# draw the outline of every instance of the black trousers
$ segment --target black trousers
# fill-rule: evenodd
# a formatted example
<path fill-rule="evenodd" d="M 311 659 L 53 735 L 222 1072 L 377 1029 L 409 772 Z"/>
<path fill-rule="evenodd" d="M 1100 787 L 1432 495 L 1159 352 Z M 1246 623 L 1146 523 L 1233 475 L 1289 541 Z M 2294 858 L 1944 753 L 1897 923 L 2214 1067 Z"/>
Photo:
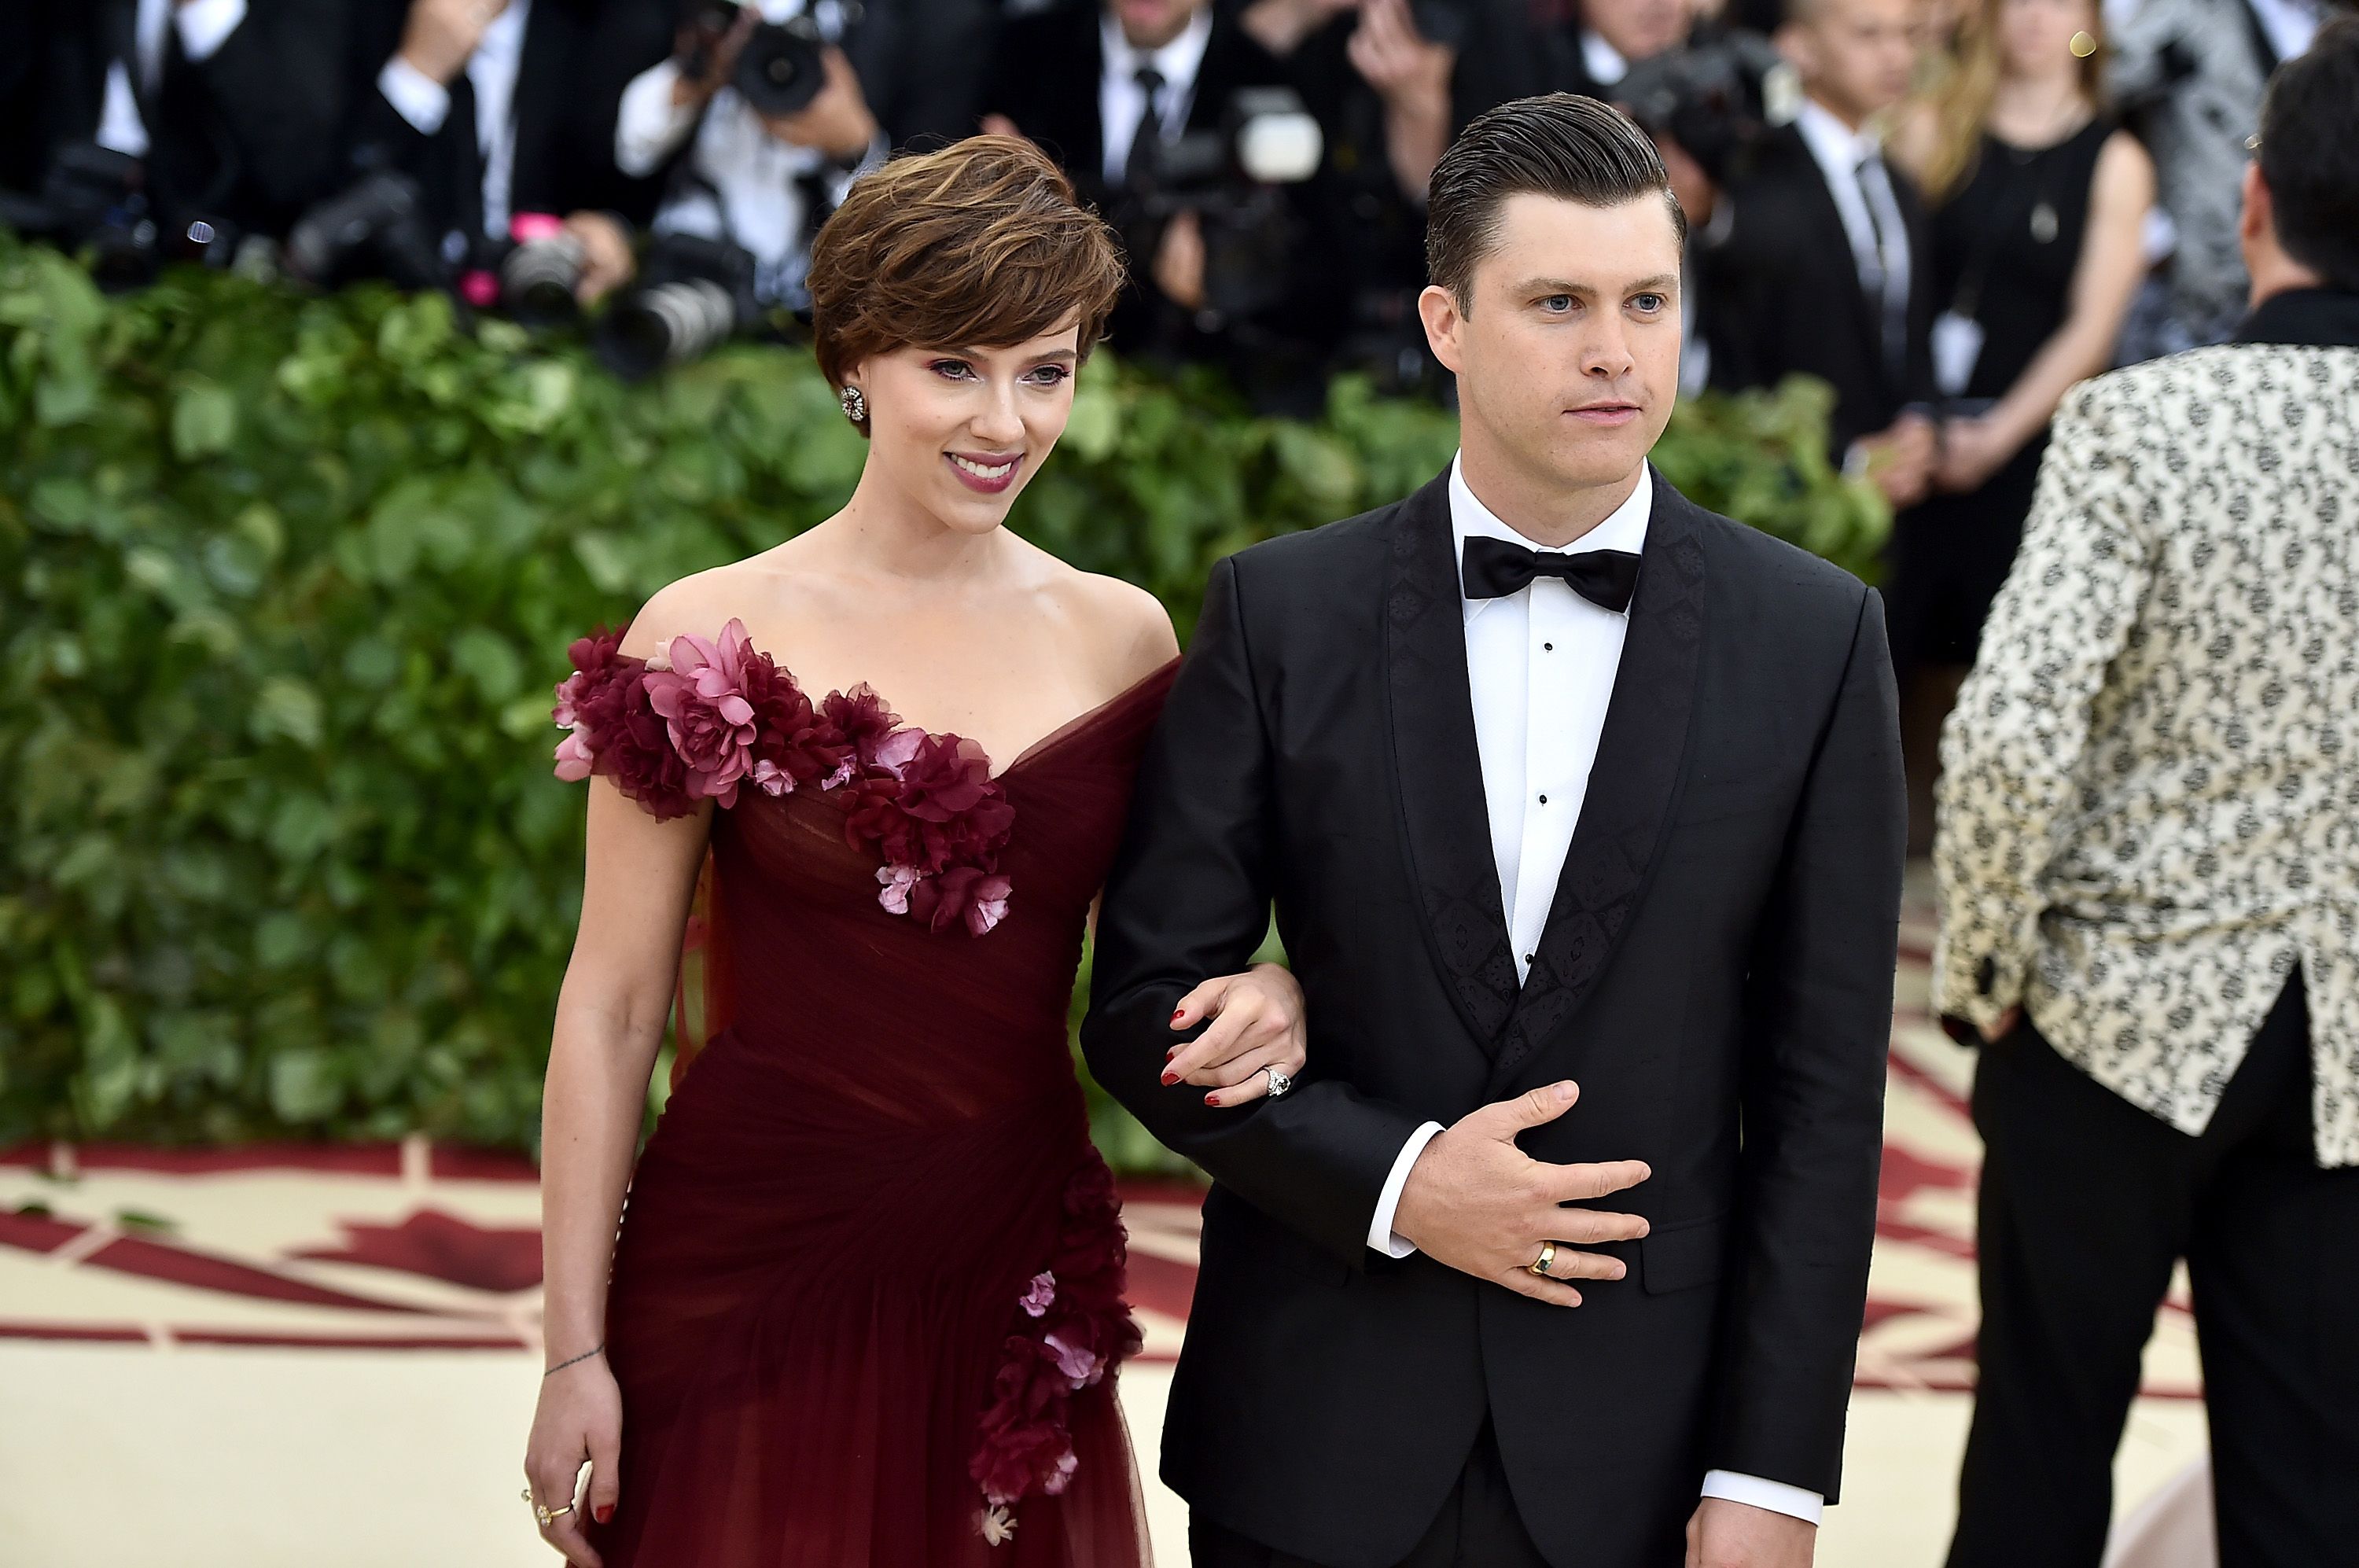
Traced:
<path fill-rule="evenodd" d="M 2315 1568 L 2359 1564 L 2359 1169 L 2319 1170 L 2313 1157 L 2309 1013 L 2298 969 L 2252 1042 L 2203 1135 L 2192 1138 L 2134 1106 L 2063 1061 L 2028 1023 L 1982 1053 L 1973 1091 L 1974 1119 L 1987 1145 L 1980 1193 L 1981 1380 L 1961 1479 L 1961 1514 L 1949 1568 L 2099 1568 L 2113 1501 L 2111 1466 L 2139 1379 L 2141 1354 L 2178 1258 L 2190 1264 L 2210 1424 L 2222 1568 Z"/>
<path fill-rule="evenodd" d="M 1486 1421 L 1462 1475 L 1431 1528 L 1398 1568 L 1548 1568 L 1521 1519 L 1510 1492 L 1492 1428 Z M 1315 1562 L 1272 1550 L 1195 1513 L 1190 1518 L 1190 1568 L 1322 1568 Z"/>

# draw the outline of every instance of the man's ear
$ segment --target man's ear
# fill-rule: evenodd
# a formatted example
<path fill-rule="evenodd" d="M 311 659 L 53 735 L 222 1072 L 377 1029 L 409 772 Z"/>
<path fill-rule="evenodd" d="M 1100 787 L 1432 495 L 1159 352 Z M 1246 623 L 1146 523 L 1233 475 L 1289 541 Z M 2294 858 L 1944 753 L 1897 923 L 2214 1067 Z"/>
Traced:
<path fill-rule="evenodd" d="M 1461 342 L 1465 318 L 1452 291 L 1437 285 L 1430 285 L 1421 291 L 1417 304 L 1430 348 L 1438 361 L 1454 375 L 1461 373 L 1462 362 Z"/>
<path fill-rule="evenodd" d="M 2273 229 L 2273 200 L 2256 159 L 2247 163 L 2243 175 L 2239 236 L 2247 249 L 2267 239 Z"/>
<path fill-rule="evenodd" d="M 1806 80 L 1814 77 L 1816 62 L 1813 42 L 1807 28 L 1798 23 L 1789 22 L 1780 26 L 1772 36 L 1773 46 L 1795 69 Z"/>

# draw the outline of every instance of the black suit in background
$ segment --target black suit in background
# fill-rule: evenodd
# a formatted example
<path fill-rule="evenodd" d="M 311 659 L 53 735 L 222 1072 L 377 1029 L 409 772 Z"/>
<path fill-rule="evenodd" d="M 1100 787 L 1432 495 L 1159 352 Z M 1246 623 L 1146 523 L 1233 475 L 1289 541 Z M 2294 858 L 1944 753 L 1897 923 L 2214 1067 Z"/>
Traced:
<path fill-rule="evenodd" d="M 635 75 L 667 58 L 675 39 L 671 0 L 531 0 L 513 102 L 516 138 L 508 211 L 566 213 L 582 210 L 607 210 L 639 226 L 652 219 L 661 189 L 659 178 L 635 180 L 622 174 L 615 162 L 616 119 L 622 92 Z M 348 173 L 386 168 L 417 180 L 435 230 L 482 238 L 484 171 L 473 90 L 463 68 L 450 81 L 451 110 L 434 135 L 422 134 L 395 108 L 376 85 L 379 73 L 400 47 L 410 0 L 344 0 L 354 8 L 345 71 L 351 106 L 344 136 Z"/>
<path fill-rule="evenodd" d="M 1717 1466 L 1834 1495 L 1874 1220 L 1904 827 L 1894 698 L 1878 600 L 1834 567 L 1690 505 L 1659 478 L 1624 653 L 1582 810 L 1530 978 L 1518 989 L 1487 829 L 1445 480 L 1364 517 L 1256 546 L 1215 567 L 1200 626 L 1139 776 L 1128 837 L 1105 891 L 1084 1042 L 1092 1072 L 1161 1138 L 1212 1173 L 1190 1329 L 1170 1397 L 1162 1475 L 1212 1526 L 1332 1568 L 1385 1568 L 1408 1557 L 1450 1498 L 1486 1484 L 1479 1441 L 1487 1422 L 1522 1521 L 1557 1568 L 1676 1565 L 1704 1473 Z M 1542 1161 L 1646 1159 L 1653 1180 L 1606 1203 L 1651 1220 L 1623 1282 L 1585 1284 L 1579 1310 L 1539 1303 L 1418 1256 L 1388 1259 L 1365 1245 L 1381 1185 L 1412 1130 L 1563 1077 L 1582 1084 L 1580 1104 L 1523 1142 Z M 1274 904 L 1290 963 L 1309 998 L 1310 1062 L 1293 1094 L 1226 1112 L 1158 1082 L 1179 996 L 1251 957 Z"/>
<path fill-rule="evenodd" d="M 1105 178 L 1100 88 L 1105 66 L 1099 7 L 1071 3 L 1004 24 L 983 92 L 982 112 L 1005 115 L 1064 169 L 1085 204 L 1096 207 L 1122 234 L 1129 256 L 1130 280 L 1109 324 L 1109 341 L 1118 353 L 1224 365 L 1241 387 L 1264 399 L 1308 397 L 1314 409 L 1324 385 L 1314 372 L 1334 310 L 1333 291 L 1321 289 L 1315 269 L 1299 264 L 1287 267 L 1283 300 L 1249 317 L 1219 319 L 1188 310 L 1161 293 L 1150 276 L 1162 224 L 1139 213 L 1132 191 Z M 1239 89 L 1294 85 L 1287 68 L 1227 16 L 1216 12 L 1189 103 L 1184 127 L 1189 134 L 1217 130 Z M 1294 234 L 1292 255 L 1300 256 L 1311 234 L 1308 193 L 1298 190 L 1283 206 Z"/>
<path fill-rule="evenodd" d="M 1850 242 L 1822 170 L 1798 129 L 1788 124 L 1765 137 L 1750 172 L 1733 180 L 1723 198 L 1733 205 L 1726 234 L 1702 250 L 1703 328 L 1711 352 L 1711 385 L 1731 390 L 1774 386 L 1789 373 L 1805 373 L 1831 383 L 1836 396 L 1830 441 L 1838 459 L 1854 440 L 1886 430 L 1909 403 L 1930 402 L 1935 396 L 1930 346 L 1933 292 L 1930 230 L 1915 187 L 1899 169 L 1886 164 L 1897 203 L 1907 226 L 1911 265 L 1905 348 L 1888 360 L 1878 323 L 1879 307 L 1861 287 Z"/>
<path fill-rule="evenodd" d="M 214 53 L 201 62 L 187 58 L 176 26 L 167 25 L 161 71 L 152 90 L 142 84 L 136 48 L 136 0 L 12 0 L 0 25 L 0 187 L 35 194 L 60 147 L 92 140 L 100 129 L 109 67 L 120 59 L 133 85 L 150 147 L 143 161 L 150 195 L 166 219 L 203 216 L 251 232 L 277 233 L 323 191 L 335 173 L 335 128 L 343 111 L 341 9 L 306 0 L 250 0 L 248 14 Z"/>

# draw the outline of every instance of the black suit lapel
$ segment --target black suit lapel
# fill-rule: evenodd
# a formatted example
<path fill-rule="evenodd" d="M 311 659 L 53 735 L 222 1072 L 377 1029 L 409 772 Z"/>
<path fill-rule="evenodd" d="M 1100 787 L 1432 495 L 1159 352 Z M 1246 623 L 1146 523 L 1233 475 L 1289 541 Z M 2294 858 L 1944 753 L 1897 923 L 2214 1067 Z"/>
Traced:
<path fill-rule="evenodd" d="M 1828 182 L 1830 178 L 1799 131 L 1788 125 L 1783 133 L 1789 140 L 1790 156 L 1797 160 L 1797 183 L 1803 192 L 1810 225 L 1818 234 L 1815 249 L 1827 259 L 1831 285 L 1847 310 L 1866 353 L 1863 363 L 1875 368 L 1879 381 L 1883 379 L 1882 331 L 1877 302 L 1871 300 L 1860 281 L 1857 262 L 1847 230 Z"/>
<path fill-rule="evenodd" d="M 1435 962 L 1462 1018 L 1485 1052 L 1494 1052 L 1516 999 L 1517 980 L 1501 900 L 1471 702 L 1462 605 L 1445 473 L 1402 503 L 1393 515 L 1385 613 L 1391 742 L 1399 797 L 1404 850 Z"/>
<path fill-rule="evenodd" d="M 1538 947 L 1496 1056 L 1492 1087 L 1498 1088 L 1558 1031 L 1593 988 L 1639 900 L 1681 771 L 1703 633 L 1704 557 L 1691 505 L 1649 467 L 1654 497 L 1626 637 L 1587 790 Z"/>

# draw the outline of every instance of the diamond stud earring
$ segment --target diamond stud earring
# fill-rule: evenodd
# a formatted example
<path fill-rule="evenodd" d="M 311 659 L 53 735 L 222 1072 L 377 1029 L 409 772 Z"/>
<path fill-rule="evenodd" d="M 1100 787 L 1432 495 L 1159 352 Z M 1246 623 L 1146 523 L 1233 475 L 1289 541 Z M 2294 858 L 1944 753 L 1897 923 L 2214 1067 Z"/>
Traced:
<path fill-rule="evenodd" d="M 863 423 L 868 416 L 864 395 L 857 387 L 847 386 L 840 389 L 839 400 L 845 417 L 855 424 Z"/>

